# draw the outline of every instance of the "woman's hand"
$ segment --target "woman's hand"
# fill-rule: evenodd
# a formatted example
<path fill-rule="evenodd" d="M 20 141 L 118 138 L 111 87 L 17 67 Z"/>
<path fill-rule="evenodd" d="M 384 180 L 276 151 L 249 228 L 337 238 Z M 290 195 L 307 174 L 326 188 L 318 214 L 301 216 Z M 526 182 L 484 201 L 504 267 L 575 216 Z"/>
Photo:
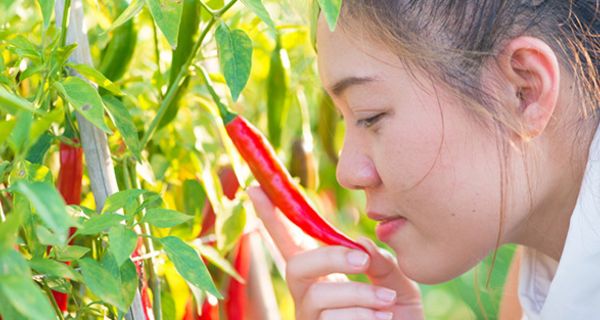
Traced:
<path fill-rule="evenodd" d="M 423 319 L 422 305 L 418 286 L 401 272 L 393 256 L 385 251 L 377 248 L 371 240 L 364 238 L 358 241 L 370 251 L 368 255 L 361 251 L 339 246 L 328 246 L 315 248 L 314 242 L 298 237 L 285 219 L 275 208 L 259 187 L 252 187 L 248 191 L 258 214 L 287 262 L 286 280 L 296 306 L 296 319 L 307 320 L 328 320 L 332 319 L 359 320 Z M 365 273 L 371 280 L 372 284 L 353 282 L 339 274 L 360 274 Z"/>

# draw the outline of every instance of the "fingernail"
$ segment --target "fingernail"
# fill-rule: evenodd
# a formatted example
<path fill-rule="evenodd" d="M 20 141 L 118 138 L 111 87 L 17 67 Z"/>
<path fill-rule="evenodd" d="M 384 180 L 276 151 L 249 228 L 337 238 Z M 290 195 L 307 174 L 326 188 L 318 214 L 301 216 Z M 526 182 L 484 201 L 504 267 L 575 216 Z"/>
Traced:
<path fill-rule="evenodd" d="M 381 288 L 376 290 L 376 295 L 378 299 L 384 302 L 389 303 L 394 301 L 396 297 L 396 292 L 393 290 L 388 289 L 384 288 Z"/>
<path fill-rule="evenodd" d="M 385 312 L 377 311 L 376 313 L 375 311 L 375 316 L 377 319 L 384 320 L 392 320 L 393 316 L 393 313 L 391 312 Z"/>
<path fill-rule="evenodd" d="M 361 251 L 353 250 L 355 251 L 350 251 L 347 255 L 347 261 L 353 266 L 358 267 L 362 267 L 367 263 L 368 259 L 369 258 L 367 254 Z"/>

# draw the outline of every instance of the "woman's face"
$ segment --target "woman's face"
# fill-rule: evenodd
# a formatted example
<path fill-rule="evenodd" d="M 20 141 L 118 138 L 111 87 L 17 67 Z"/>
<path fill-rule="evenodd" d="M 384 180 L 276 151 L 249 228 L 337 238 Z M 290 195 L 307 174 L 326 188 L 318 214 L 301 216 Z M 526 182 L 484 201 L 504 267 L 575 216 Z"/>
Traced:
<path fill-rule="evenodd" d="M 461 104 L 454 100 L 424 74 L 417 73 L 412 77 L 390 50 L 339 27 L 332 34 L 321 18 L 317 36 L 319 71 L 323 83 L 343 117 L 346 127 L 344 143 L 337 170 L 338 181 L 345 187 L 364 190 L 367 198 L 367 213 L 372 219 L 388 221 L 379 224 L 377 232 L 379 238 L 389 244 L 396 252 L 401 269 L 411 278 L 422 283 L 436 283 L 445 281 L 465 272 L 487 255 L 495 247 L 500 223 L 500 158 L 495 135 L 483 127 Z M 505 216 L 504 225 L 508 230 L 515 228 L 517 217 Z"/>

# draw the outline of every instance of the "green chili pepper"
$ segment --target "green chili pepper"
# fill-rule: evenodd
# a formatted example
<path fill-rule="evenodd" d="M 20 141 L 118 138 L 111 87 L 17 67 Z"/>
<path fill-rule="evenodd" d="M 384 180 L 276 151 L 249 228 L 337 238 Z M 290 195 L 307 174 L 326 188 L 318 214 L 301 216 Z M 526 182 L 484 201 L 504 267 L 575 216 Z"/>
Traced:
<path fill-rule="evenodd" d="M 199 28 L 199 9 L 197 4 L 197 0 L 185 0 L 183 4 L 182 16 L 179 27 L 178 42 L 177 48 L 172 53 L 172 60 L 169 77 L 169 88 L 178 84 L 174 83 L 181 68 L 184 65 L 192 51 L 195 42 L 194 40 Z M 176 116 L 179 109 L 179 102 L 184 94 L 189 84 L 189 78 L 186 78 L 182 84 L 176 88 L 177 90 L 174 98 L 169 105 L 158 127 L 160 128 L 171 122 Z"/>
<path fill-rule="evenodd" d="M 137 31 L 135 27 L 133 18 L 117 28 L 112 32 L 113 36 L 109 43 L 101 53 L 101 61 L 98 70 L 103 73 L 106 77 L 112 81 L 115 81 L 121 78 L 126 72 L 133 57 L 137 40 Z M 115 18 L 129 6 L 126 0 L 119 0 L 117 6 L 117 12 Z"/>
<path fill-rule="evenodd" d="M 269 72 L 268 76 L 267 97 L 268 135 L 271 142 L 274 148 L 279 148 L 281 143 L 281 128 L 286 121 L 288 104 L 286 104 L 286 100 L 289 84 L 286 67 L 289 66 L 289 62 L 286 51 L 281 48 L 280 40 L 278 35 L 276 43 L 276 46 L 271 55 Z"/>

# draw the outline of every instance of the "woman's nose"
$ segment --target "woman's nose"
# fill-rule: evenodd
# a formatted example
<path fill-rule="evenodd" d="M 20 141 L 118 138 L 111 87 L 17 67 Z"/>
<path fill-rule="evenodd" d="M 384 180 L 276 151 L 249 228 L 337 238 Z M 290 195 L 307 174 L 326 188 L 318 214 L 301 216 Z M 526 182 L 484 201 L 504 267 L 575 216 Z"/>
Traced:
<path fill-rule="evenodd" d="M 361 151 L 360 147 L 354 143 L 345 139 L 343 148 L 340 154 L 336 173 L 338 182 L 344 187 L 350 189 L 362 189 L 378 185 L 381 181 L 374 164 L 370 157 L 367 153 Z"/>

